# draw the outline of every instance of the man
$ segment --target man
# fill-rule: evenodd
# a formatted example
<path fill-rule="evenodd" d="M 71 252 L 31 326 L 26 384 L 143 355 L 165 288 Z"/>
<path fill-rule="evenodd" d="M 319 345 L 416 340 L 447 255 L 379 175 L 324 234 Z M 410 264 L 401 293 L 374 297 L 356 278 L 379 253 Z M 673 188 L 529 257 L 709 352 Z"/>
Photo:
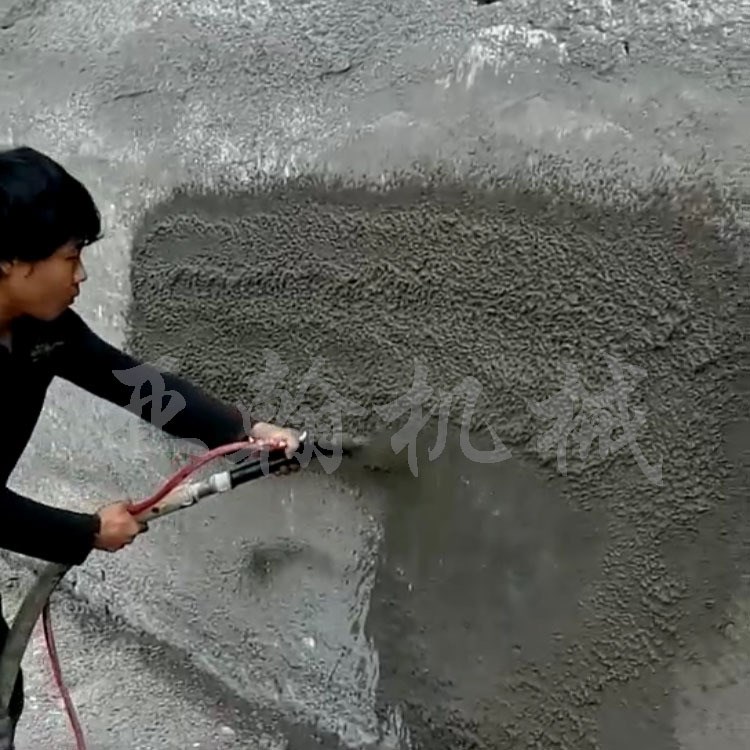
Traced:
<path fill-rule="evenodd" d="M 131 543 L 144 528 L 128 511 L 129 500 L 114 501 L 92 513 L 76 512 L 44 504 L 11 490 L 6 484 L 33 432 L 49 385 L 57 376 L 124 408 L 130 408 L 133 392 L 121 373 L 139 366 L 146 375 L 141 397 L 149 394 L 149 386 L 163 382 L 167 398 L 170 390 L 183 396 L 185 404 L 167 423 L 157 425 L 171 436 L 200 441 L 209 448 L 249 438 L 284 445 L 288 456 L 299 448 L 298 432 L 257 421 L 172 374 L 159 372 L 100 339 L 70 307 L 87 277 L 81 261 L 82 250 L 100 238 L 100 215 L 91 196 L 83 185 L 52 159 L 28 147 L 0 151 L 0 384 L 4 398 L 0 461 L 0 548 L 47 561 L 71 565 L 81 564 L 93 549 L 114 552 Z M 16 724 L 23 709 L 23 679 L 19 676 L 11 707 L 11 716 Z M 161 411 L 158 391 L 147 413 L 137 415 L 152 424 Z M 0 649 L 9 632 L 0 604 Z"/>

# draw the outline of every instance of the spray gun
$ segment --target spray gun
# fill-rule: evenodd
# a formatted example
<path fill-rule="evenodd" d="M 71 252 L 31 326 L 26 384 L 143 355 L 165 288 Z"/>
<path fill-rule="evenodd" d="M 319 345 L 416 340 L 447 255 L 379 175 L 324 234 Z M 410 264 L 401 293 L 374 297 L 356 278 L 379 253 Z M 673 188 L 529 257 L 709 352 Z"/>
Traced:
<path fill-rule="evenodd" d="M 232 443 L 209 451 L 174 474 L 156 493 L 146 500 L 131 506 L 129 510 L 137 520 L 148 523 L 182 509 L 193 506 L 205 498 L 226 492 L 261 477 L 280 473 L 292 467 L 306 465 L 315 450 L 319 455 L 336 456 L 350 456 L 363 446 L 364 442 L 348 441 L 332 442 L 312 441 L 306 431 L 300 434 L 298 450 L 289 458 L 281 448 L 273 450 L 261 448 L 258 456 L 248 461 L 242 461 L 233 469 L 215 472 L 203 480 L 185 481 L 200 468 L 220 456 L 257 449 L 249 442 Z M 73 705 L 62 678 L 51 626 L 49 607 L 50 596 L 71 567 L 51 562 L 42 571 L 25 597 L 16 615 L 0 659 L 0 750 L 13 750 L 13 739 L 15 728 L 9 714 L 9 706 L 24 654 L 39 616 L 43 616 L 45 635 L 56 681 L 64 702 L 76 738 L 78 750 L 85 750 L 85 740 Z"/>

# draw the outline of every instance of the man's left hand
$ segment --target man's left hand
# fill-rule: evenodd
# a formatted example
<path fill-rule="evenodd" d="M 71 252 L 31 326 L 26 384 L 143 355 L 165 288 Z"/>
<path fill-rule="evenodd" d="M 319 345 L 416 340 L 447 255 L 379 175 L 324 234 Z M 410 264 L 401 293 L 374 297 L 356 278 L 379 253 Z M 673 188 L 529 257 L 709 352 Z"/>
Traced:
<path fill-rule="evenodd" d="M 264 443 L 274 444 L 285 449 L 285 454 L 288 458 L 292 457 L 299 447 L 300 437 L 300 433 L 294 429 L 281 427 L 273 424 L 262 422 L 258 422 L 251 428 L 249 436 Z"/>

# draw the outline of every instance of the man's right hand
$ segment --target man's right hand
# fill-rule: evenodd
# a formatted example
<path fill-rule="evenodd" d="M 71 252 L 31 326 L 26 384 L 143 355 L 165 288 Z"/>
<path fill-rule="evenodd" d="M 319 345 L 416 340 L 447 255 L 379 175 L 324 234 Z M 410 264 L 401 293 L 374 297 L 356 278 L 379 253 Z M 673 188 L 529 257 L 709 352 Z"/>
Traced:
<path fill-rule="evenodd" d="M 129 511 L 130 501 L 125 500 L 106 506 L 98 511 L 101 522 L 99 533 L 95 537 L 94 548 L 114 552 L 131 543 L 137 535 L 148 529 L 146 522 L 139 522 Z"/>

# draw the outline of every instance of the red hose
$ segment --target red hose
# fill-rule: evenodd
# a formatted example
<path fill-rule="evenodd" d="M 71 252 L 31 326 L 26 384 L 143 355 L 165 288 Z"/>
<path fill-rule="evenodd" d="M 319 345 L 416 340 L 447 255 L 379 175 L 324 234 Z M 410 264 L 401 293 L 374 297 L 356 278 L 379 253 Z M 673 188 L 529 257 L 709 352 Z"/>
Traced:
<path fill-rule="evenodd" d="M 158 502 L 186 479 L 208 463 L 222 456 L 242 450 L 248 450 L 249 446 L 259 445 L 262 441 L 248 440 L 227 444 L 208 451 L 190 461 L 166 480 L 156 492 L 141 502 L 131 505 L 129 512 L 133 515 L 138 515 Z M 43 609 L 43 624 L 46 643 L 54 678 L 61 695 L 76 741 L 76 750 L 87 750 L 84 735 L 73 703 L 63 678 L 52 628 L 49 603 L 48 600 Z M 262 442 L 262 447 L 280 447 L 278 443 Z"/>

